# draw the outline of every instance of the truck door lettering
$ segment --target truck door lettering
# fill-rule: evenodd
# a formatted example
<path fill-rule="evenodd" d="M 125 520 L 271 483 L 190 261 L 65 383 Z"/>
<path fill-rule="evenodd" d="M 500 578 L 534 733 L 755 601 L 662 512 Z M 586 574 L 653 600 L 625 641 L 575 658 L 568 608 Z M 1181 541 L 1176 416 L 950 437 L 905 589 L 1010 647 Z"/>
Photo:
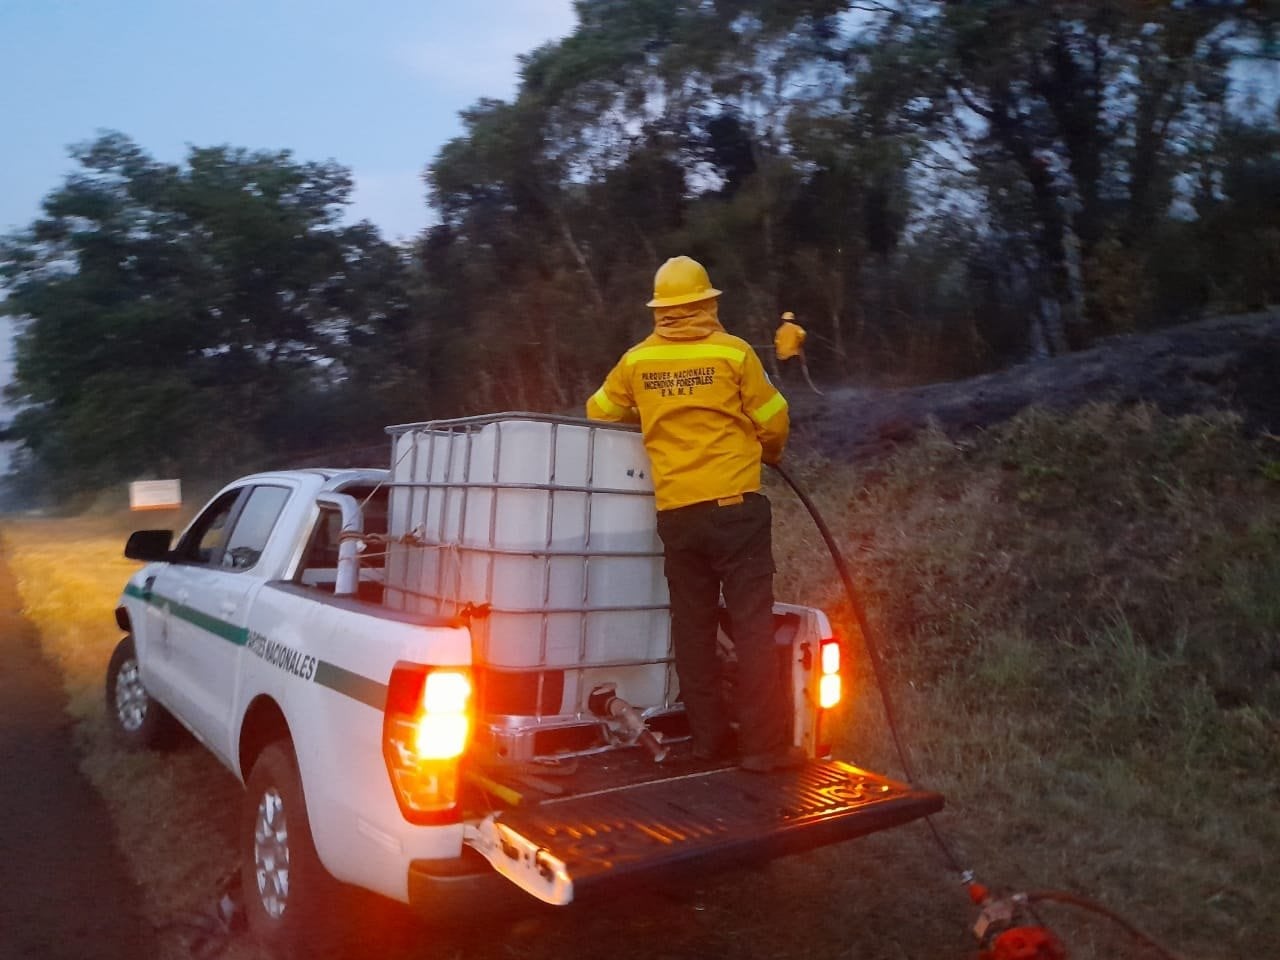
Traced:
<path fill-rule="evenodd" d="M 316 667 L 316 657 L 305 654 L 281 642 L 272 640 L 257 631 L 250 630 L 247 648 L 262 660 L 301 679 L 310 681 L 314 676 Z"/>

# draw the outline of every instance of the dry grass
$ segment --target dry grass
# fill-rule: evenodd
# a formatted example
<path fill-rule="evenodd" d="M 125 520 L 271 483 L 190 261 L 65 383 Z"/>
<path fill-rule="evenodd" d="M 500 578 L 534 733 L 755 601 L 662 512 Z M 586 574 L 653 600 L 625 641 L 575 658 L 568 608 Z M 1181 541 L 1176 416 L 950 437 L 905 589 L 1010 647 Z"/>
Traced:
<path fill-rule="evenodd" d="M 1095 407 L 1065 419 L 1034 413 L 967 445 L 929 436 L 874 472 L 813 461 L 796 469 L 848 554 L 890 668 L 903 730 L 922 780 L 949 797 L 939 825 L 984 882 L 1007 889 L 1066 889 L 1103 901 L 1188 959 L 1267 956 L 1280 939 L 1280 830 L 1275 777 L 1280 751 L 1280 485 L 1276 450 L 1246 441 L 1232 417 L 1169 420 L 1146 409 Z M 587 910 L 531 913 L 505 928 L 384 949 L 379 955 L 544 958 L 573 956 L 952 957 L 969 955 L 972 911 L 920 824 L 778 863 L 766 870 Z M 233 863 L 230 829 L 239 798 L 236 783 L 199 749 L 158 756 L 126 756 L 104 740 L 100 695 L 103 667 L 117 636 L 110 610 L 130 565 L 119 558 L 120 532 L 67 521 L 8 524 L 6 549 L 47 648 L 63 667 L 90 775 L 107 798 L 157 923 L 207 905 L 217 879 Z M 820 538 L 793 498 L 773 488 L 780 597 L 824 605 L 849 635 L 851 618 Z M 841 755 L 899 776 L 875 692 L 855 643 L 851 697 L 838 740 Z M 1042 915 L 1066 939 L 1073 960 L 1146 956 L 1108 920 L 1055 905 Z"/>

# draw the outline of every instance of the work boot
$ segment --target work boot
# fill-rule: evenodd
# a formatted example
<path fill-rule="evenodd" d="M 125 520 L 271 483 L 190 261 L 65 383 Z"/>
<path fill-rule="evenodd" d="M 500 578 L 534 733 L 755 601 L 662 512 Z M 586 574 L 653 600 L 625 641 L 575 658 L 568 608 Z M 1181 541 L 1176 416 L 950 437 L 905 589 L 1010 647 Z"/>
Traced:
<path fill-rule="evenodd" d="M 713 761 L 727 759 L 737 754 L 737 736 L 730 731 L 708 745 L 695 741 L 692 752 L 695 759 L 702 761 Z"/>
<path fill-rule="evenodd" d="M 765 753 L 744 755 L 740 762 L 740 767 L 744 770 L 757 773 L 769 773 L 777 770 L 792 769 L 803 766 L 807 762 L 808 757 L 804 750 L 798 747 L 792 746 Z"/>

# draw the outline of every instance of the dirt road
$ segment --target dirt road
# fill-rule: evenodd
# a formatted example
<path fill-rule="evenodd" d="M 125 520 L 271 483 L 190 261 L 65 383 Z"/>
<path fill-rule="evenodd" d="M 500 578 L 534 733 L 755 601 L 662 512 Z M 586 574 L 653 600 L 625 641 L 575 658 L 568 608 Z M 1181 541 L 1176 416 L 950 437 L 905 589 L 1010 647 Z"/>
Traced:
<path fill-rule="evenodd" d="M 114 827 L 102 799 L 81 774 L 71 737 L 71 721 L 64 712 L 65 696 L 58 672 L 43 656 L 36 632 L 21 616 L 21 604 L 11 572 L 0 555 L 0 810 L 5 818 L 0 828 L 0 955 L 6 960 L 86 960 L 138 960 L 156 955 L 153 933 L 142 917 L 137 888 L 127 874 L 116 848 Z"/>

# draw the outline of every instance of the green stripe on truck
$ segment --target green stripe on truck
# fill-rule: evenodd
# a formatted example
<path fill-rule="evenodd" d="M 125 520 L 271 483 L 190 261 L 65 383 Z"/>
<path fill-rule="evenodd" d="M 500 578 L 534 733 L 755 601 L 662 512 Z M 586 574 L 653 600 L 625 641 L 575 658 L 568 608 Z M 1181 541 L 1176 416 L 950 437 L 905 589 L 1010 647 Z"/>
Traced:
<path fill-rule="evenodd" d="M 319 684 L 374 708 L 380 712 L 384 710 L 388 686 L 325 661 L 319 660 L 317 664 L 313 680 Z"/>
<path fill-rule="evenodd" d="M 131 583 L 126 585 L 124 592 L 129 596 L 167 611 L 178 618 L 239 647 L 244 647 L 248 640 L 248 630 L 152 592 L 148 592 Z M 385 708 L 387 685 L 323 660 L 317 660 L 313 681 L 340 694 L 365 704 L 381 712 Z"/>
<path fill-rule="evenodd" d="M 175 616 L 236 645 L 243 647 L 248 641 L 248 630 L 168 598 L 146 592 L 132 584 L 127 584 L 125 590 L 126 594 L 166 610 Z"/>

